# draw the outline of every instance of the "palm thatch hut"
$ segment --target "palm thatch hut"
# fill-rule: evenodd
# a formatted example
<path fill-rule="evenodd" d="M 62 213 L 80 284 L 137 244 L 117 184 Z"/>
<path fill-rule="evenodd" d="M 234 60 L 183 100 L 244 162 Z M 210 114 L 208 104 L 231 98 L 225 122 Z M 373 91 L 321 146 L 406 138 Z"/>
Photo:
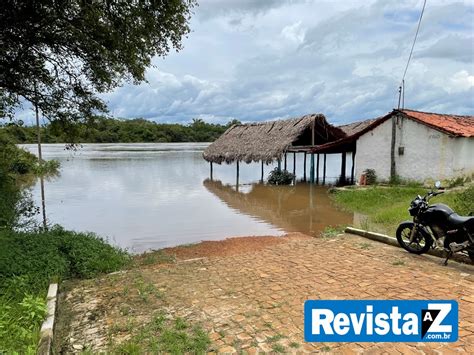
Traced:
<path fill-rule="evenodd" d="M 216 140 L 203 151 L 203 158 L 211 164 L 211 180 L 212 178 L 212 163 L 219 164 L 237 162 L 237 184 L 238 186 L 239 162 L 251 163 L 260 161 L 262 165 L 262 175 L 261 180 L 263 180 L 263 164 L 269 164 L 276 160 L 280 162 L 284 157 L 286 167 L 286 153 L 293 152 L 293 174 L 295 171 L 296 153 L 304 153 L 306 158 L 306 153 L 316 146 L 337 140 L 346 136 L 343 130 L 328 123 L 324 115 L 320 114 L 312 114 L 292 119 L 233 125 Z M 311 173 L 314 177 L 314 158 L 313 156 Z M 304 159 L 305 165 L 304 170 L 306 179 L 306 159 Z"/>
<path fill-rule="evenodd" d="M 329 124 L 323 114 L 312 114 L 301 117 L 283 120 L 254 123 L 233 125 L 225 132 L 203 152 L 203 157 L 206 161 L 220 164 L 224 162 L 229 164 L 235 161 L 242 161 L 248 163 L 261 161 L 267 164 L 282 158 L 286 152 L 298 152 L 308 150 L 313 146 L 327 143 L 347 136 L 342 130 Z"/>

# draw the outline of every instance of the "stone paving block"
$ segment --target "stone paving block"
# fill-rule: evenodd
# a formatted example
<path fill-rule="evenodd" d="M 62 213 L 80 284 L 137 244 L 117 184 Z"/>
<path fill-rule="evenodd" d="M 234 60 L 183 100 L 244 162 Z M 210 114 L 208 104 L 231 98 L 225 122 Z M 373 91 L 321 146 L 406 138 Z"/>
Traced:
<path fill-rule="evenodd" d="M 372 242 L 369 249 L 361 249 L 360 244 L 368 242 L 362 238 L 352 236 L 336 237 L 331 242 L 331 248 L 327 248 L 327 241 L 318 238 L 289 241 L 250 253 L 206 259 L 199 263 L 180 263 L 168 266 L 169 270 L 158 271 L 151 268 L 136 270 L 134 275 L 165 289 L 162 300 L 135 310 L 133 317 L 148 316 L 156 310 L 163 310 L 164 304 L 168 313 L 201 323 L 210 333 L 214 348 L 220 353 L 232 353 L 239 350 L 233 345 L 246 346 L 245 351 L 251 353 L 272 351 L 272 346 L 267 340 L 278 333 L 286 336 L 284 343 L 287 351 L 300 352 L 313 352 L 328 349 L 332 352 L 344 354 L 355 353 L 401 353 L 405 354 L 474 352 L 474 284 L 471 277 L 472 269 L 452 263 L 446 267 L 441 266 L 439 260 L 423 256 L 410 255 L 401 249 Z M 454 344 L 430 343 L 396 344 L 387 343 L 315 344 L 305 343 L 303 336 L 303 304 L 307 299 L 458 299 L 460 323 L 459 341 Z M 130 296 L 118 292 L 115 298 L 108 297 L 118 282 L 105 279 L 100 285 L 82 284 L 67 295 L 68 302 L 74 302 L 75 315 L 72 321 L 76 325 L 69 336 L 91 345 L 91 352 L 104 351 L 107 343 L 108 324 L 113 324 L 118 320 L 114 316 Z M 108 312 L 94 321 L 84 316 L 86 311 L 106 306 Z M 129 275 L 115 275 L 125 284 L 130 279 Z M 300 348 L 293 350 L 287 346 L 293 342 L 300 343 Z M 394 267 L 393 260 L 403 260 L 405 264 Z M 96 335 L 82 330 L 88 329 L 98 329 Z M 196 270 L 197 264 L 201 270 Z"/>

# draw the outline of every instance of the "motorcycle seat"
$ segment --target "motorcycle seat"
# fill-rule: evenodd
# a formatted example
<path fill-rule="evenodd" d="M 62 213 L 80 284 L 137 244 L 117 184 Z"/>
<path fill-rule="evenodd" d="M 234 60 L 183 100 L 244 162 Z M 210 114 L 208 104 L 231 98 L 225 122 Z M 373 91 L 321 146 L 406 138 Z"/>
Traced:
<path fill-rule="evenodd" d="M 451 224 L 455 226 L 460 226 L 466 224 L 474 224 L 474 217 L 469 217 L 459 216 L 458 214 L 454 213 L 450 215 L 449 215 L 448 219 Z"/>

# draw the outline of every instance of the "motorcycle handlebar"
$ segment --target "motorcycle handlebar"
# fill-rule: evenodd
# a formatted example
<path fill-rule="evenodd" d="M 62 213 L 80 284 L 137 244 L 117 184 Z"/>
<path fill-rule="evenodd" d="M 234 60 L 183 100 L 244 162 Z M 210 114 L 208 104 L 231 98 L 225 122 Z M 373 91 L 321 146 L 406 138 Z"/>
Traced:
<path fill-rule="evenodd" d="M 435 191 L 430 191 L 424 198 L 424 200 L 428 201 L 430 198 L 444 193 L 446 191 L 433 192 Z"/>

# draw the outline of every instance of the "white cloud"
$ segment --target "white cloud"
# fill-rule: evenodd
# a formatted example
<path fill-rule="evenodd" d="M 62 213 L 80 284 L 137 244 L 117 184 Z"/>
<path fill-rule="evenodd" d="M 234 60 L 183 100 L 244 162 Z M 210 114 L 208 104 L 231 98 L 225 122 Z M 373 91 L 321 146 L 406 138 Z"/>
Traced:
<path fill-rule="evenodd" d="M 193 31 L 184 43 L 185 47 L 182 52 L 172 54 L 164 60 L 154 59 L 155 67 L 146 72 L 149 83 L 138 86 L 127 85 L 105 96 L 113 114 L 125 117 L 142 117 L 163 121 L 185 122 L 198 117 L 214 122 L 225 122 L 233 118 L 248 121 L 294 116 L 314 112 L 323 112 L 331 121 L 339 123 L 378 116 L 391 110 L 398 103 L 397 90 L 410 49 L 423 0 L 383 1 L 231 1 L 205 0 L 197 9 L 191 25 Z M 472 2 L 440 1 L 428 2 L 414 54 L 406 78 L 406 107 L 423 110 L 465 114 L 472 114 L 474 110 L 473 79 L 474 68 L 472 38 L 474 32 L 472 17 L 474 13 Z"/>
<path fill-rule="evenodd" d="M 281 32 L 282 37 L 290 41 L 300 44 L 303 42 L 305 34 L 305 30 L 306 29 L 302 28 L 302 24 L 301 21 L 299 21 L 295 23 L 284 27 Z"/>
<path fill-rule="evenodd" d="M 470 75 L 465 69 L 454 74 L 451 78 L 449 82 L 450 85 L 446 86 L 447 91 L 451 93 L 455 93 L 459 92 L 466 91 L 474 87 L 474 75 Z"/>

